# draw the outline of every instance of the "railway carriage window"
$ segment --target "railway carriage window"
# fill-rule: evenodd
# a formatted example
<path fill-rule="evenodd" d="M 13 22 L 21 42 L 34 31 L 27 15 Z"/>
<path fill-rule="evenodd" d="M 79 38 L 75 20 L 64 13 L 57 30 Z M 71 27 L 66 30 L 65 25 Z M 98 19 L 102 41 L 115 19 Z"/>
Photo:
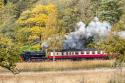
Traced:
<path fill-rule="evenodd" d="M 81 51 L 81 54 L 83 54 L 83 51 Z"/>
<path fill-rule="evenodd" d="M 75 52 L 75 55 L 78 55 L 78 52 Z"/>
<path fill-rule="evenodd" d="M 57 55 L 58 55 L 58 51 L 57 53 L 54 54 Z"/>
<path fill-rule="evenodd" d="M 73 53 L 72 51 L 72 55 L 75 55 L 74 51 Z"/>
<path fill-rule="evenodd" d="M 100 54 L 100 51 L 98 51 L 98 54 Z"/>
<path fill-rule="evenodd" d="M 84 54 L 84 51 L 82 51 L 81 54 Z"/>
<path fill-rule="evenodd" d="M 66 55 L 68 55 L 68 52 L 66 52 Z"/>
<path fill-rule="evenodd" d="M 90 54 L 90 51 L 86 51 L 86 54 Z"/>
<path fill-rule="evenodd" d="M 62 53 L 62 57 L 64 55 L 63 51 Z"/>
<path fill-rule="evenodd" d="M 95 51 L 92 51 L 92 54 L 95 54 Z"/>
<path fill-rule="evenodd" d="M 58 53 L 57 51 L 57 55 L 60 55 L 59 51 Z"/>

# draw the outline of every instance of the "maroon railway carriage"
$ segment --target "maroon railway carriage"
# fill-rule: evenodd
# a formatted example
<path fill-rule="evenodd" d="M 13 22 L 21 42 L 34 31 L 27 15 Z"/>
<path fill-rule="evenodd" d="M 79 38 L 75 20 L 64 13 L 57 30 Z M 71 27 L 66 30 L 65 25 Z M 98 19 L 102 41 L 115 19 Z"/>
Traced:
<path fill-rule="evenodd" d="M 70 50 L 56 51 L 49 51 L 48 55 L 48 59 L 83 59 L 81 58 L 89 59 L 93 59 L 96 58 L 94 59 L 100 58 L 104 59 L 108 58 L 108 53 L 107 55 L 104 51 L 95 49 L 83 49 L 81 50 Z"/>

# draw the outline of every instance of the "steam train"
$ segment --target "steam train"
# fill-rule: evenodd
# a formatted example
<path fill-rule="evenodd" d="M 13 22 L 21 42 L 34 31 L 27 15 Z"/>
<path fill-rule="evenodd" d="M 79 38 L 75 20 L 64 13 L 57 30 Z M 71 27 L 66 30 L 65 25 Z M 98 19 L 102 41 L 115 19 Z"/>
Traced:
<path fill-rule="evenodd" d="M 59 50 L 44 52 L 46 51 L 41 50 L 43 51 L 27 51 L 22 53 L 21 56 L 24 61 L 37 61 L 52 60 L 61 60 L 68 59 L 73 60 L 88 59 L 106 59 L 110 56 L 108 54 L 101 50 L 93 49 L 94 48 L 89 49 L 91 48 L 88 48 L 84 49 L 80 50 L 82 49 L 75 49 L 65 50 L 57 51 Z"/>

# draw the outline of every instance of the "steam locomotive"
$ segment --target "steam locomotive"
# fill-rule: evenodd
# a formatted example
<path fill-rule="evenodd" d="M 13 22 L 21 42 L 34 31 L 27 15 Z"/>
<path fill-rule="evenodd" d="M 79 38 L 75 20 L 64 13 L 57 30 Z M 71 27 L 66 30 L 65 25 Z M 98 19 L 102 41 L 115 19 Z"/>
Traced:
<path fill-rule="evenodd" d="M 41 50 L 43 51 L 27 51 L 21 54 L 22 59 L 25 61 L 37 61 L 52 60 L 59 60 L 68 59 L 73 60 L 88 59 L 106 59 L 110 56 L 108 54 L 101 50 L 99 50 L 91 48 L 87 48 L 85 49 L 75 49 L 65 50 L 57 51 L 59 50 L 44 52 L 46 51 Z"/>

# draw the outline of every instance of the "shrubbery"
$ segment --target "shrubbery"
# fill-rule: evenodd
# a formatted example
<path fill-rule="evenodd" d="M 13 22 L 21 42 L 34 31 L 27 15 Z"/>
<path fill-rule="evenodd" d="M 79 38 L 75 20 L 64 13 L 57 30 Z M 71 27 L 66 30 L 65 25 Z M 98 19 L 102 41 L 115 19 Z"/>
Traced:
<path fill-rule="evenodd" d="M 19 59 L 19 49 L 18 45 L 13 43 L 12 40 L 2 35 L 0 35 L 0 66 L 4 67 L 8 69 L 13 72 L 15 72 L 15 66 L 16 68 L 15 61 L 16 63 Z"/>

